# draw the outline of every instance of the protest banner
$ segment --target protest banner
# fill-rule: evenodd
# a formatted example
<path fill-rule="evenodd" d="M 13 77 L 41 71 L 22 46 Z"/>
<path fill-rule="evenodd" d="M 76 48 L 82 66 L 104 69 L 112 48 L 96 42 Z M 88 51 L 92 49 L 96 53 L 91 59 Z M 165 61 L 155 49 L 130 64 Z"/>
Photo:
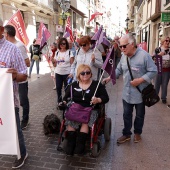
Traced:
<path fill-rule="evenodd" d="M 8 68 L 0 68 L 0 82 L 1 80 L 0 87 L 1 90 L 0 95 L 0 138 L 0 154 L 11 155 L 17 155 L 19 159 L 20 157 L 20 152 L 19 147 L 17 130 L 16 123 L 14 107 L 13 85 L 12 78 L 12 74 L 6 73 L 7 69 Z"/>

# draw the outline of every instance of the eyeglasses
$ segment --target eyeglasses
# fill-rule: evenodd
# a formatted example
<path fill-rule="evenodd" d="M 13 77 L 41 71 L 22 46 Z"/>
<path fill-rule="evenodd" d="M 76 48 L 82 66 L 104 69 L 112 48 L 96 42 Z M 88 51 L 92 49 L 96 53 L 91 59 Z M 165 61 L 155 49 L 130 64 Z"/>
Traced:
<path fill-rule="evenodd" d="M 169 43 L 170 41 L 170 40 L 164 40 Z"/>
<path fill-rule="evenodd" d="M 83 45 L 79 45 L 82 47 L 86 47 L 86 44 L 81 44 Z"/>
<path fill-rule="evenodd" d="M 128 44 L 122 45 L 119 46 L 120 50 L 121 49 L 123 48 L 121 47 L 126 48 L 129 43 Z"/>
<path fill-rule="evenodd" d="M 81 72 L 80 75 L 84 76 L 86 73 L 86 75 L 90 75 L 91 73 L 91 71 L 87 71 L 85 72 Z"/>
<path fill-rule="evenodd" d="M 66 43 L 62 43 L 59 45 L 66 45 Z"/>

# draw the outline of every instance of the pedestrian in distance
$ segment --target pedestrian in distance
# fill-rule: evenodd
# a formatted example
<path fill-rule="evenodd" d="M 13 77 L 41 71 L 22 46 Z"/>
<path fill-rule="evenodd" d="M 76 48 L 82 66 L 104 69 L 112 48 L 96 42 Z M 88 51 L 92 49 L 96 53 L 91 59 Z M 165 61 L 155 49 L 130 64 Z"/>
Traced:
<path fill-rule="evenodd" d="M 29 123 L 29 110 L 30 110 L 28 94 L 28 80 L 25 81 L 17 83 L 19 84 L 19 94 L 20 104 L 23 109 L 23 114 L 21 124 L 21 128 L 22 130 L 26 129 Z M 16 40 L 15 35 L 16 35 L 16 31 L 14 27 L 11 25 L 6 25 L 4 28 L 4 35 L 6 39 L 7 40 L 14 44 L 18 47 L 22 54 L 22 56 L 24 60 L 27 67 L 30 67 L 30 62 L 25 45 L 21 42 Z"/>
<path fill-rule="evenodd" d="M 117 139 L 117 143 L 120 144 L 130 140 L 132 134 L 131 130 L 133 122 L 133 117 L 132 115 L 133 111 L 134 106 L 136 110 L 136 115 L 134 121 L 134 142 L 137 143 L 141 140 L 141 136 L 144 123 L 145 111 L 145 105 L 142 99 L 142 95 L 141 94 L 137 89 L 137 85 L 141 91 L 151 83 L 151 80 L 155 77 L 157 72 L 157 68 L 152 59 L 150 55 L 145 51 L 140 48 L 136 48 L 136 41 L 132 34 L 128 34 L 124 35 L 120 40 L 120 44 L 119 48 L 122 50 L 123 54 L 118 65 L 116 69 L 116 78 L 123 74 L 123 80 L 124 82 L 122 98 L 123 98 L 123 113 L 124 127 L 122 133 L 124 134 L 119 138 Z M 128 59 L 134 80 L 131 80 L 131 78 L 128 67 L 127 62 Z M 110 79 L 110 77 L 109 77 L 102 80 L 107 83 Z"/>
<path fill-rule="evenodd" d="M 15 113 L 16 121 L 18 137 L 19 145 L 21 156 L 21 158 L 20 159 L 16 159 L 12 166 L 13 169 L 15 169 L 19 168 L 23 166 L 25 161 L 28 156 L 28 153 L 26 152 L 26 148 L 23 134 L 21 128 L 20 124 L 19 111 L 19 103 L 18 96 L 19 98 L 18 89 L 18 82 L 26 81 L 27 77 L 27 67 L 24 60 L 22 55 L 19 49 L 12 43 L 6 40 L 4 36 L 3 35 L 4 31 L 3 22 L 1 18 L 0 21 L 0 62 L 1 60 L 0 68 L 9 68 L 7 72 L 7 73 L 12 74 L 13 83 L 14 103 L 15 109 Z"/>
<path fill-rule="evenodd" d="M 157 74 L 155 80 L 155 89 L 158 95 L 161 87 L 161 95 L 162 103 L 165 104 L 167 103 L 167 95 L 168 85 L 170 77 L 170 50 L 169 46 L 170 42 L 170 38 L 168 36 L 164 36 L 160 38 L 160 43 L 161 45 L 158 49 L 157 47 L 158 52 L 157 56 L 158 55 L 162 57 L 162 67 L 161 74 Z"/>
<path fill-rule="evenodd" d="M 38 40 L 34 39 L 33 42 L 33 43 L 31 46 L 30 44 L 29 51 L 31 54 L 30 59 L 31 57 L 31 65 L 29 71 L 29 78 L 31 78 L 31 75 L 34 64 L 35 61 L 36 63 L 37 77 L 37 78 L 41 77 L 39 75 L 39 70 L 40 70 L 39 66 L 40 64 L 41 58 L 40 54 L 41 56 L 40 45 L 35 42 Z M 38 56 L 38 59 L 36 59 L 33 57 L 34 55 Z"/>
<path fill-rule="evenodd" d="M 64 88 L 68 87 L 67 86 L 67 80 L 71 75 L 70 76 L 71 70 L 71 66 L 74 60 L 74 57 L 72 53 L 69 49 L 69 45 L 67 39 L 65 38 L 60 38 L 59 42 L 58 43 L 58 51 L 56 51 L 55 56 L 52 60 L 53 65 L 55 68 L 55 75 L 56 83 L 57 99 L 57 103 L 60 103 L 62 100 L 62 89 L 64 83 Z"/>

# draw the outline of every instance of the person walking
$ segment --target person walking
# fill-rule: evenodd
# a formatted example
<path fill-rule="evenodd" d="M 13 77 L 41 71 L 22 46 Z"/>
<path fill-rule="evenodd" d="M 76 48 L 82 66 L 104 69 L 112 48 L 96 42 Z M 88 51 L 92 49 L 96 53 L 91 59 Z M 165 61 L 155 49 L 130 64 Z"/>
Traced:
<path fill-rule="evenodd" d="M 161 74 L 157 74 L 155 81 L 155 89 L 157 93 L 158 95 L 161 87 L 161 95 L 162 103 L 165 104 L 167 103 L 167 95 L 168 85 L 170 77 L 170 50 L 169 46 L 170 42 L 170 38 L 166 36 L 164 36 L 160 38 L 161 47 L 158 48 L 159 51 L 158 56 L 159 54 L 162 58 L 162 67 Z"/>
<path fill-rule="evenodd" d="M 29 106 L 28 89 L 28 80 L 21 82 L 19 82 L 19 94 L 20 104 L 23 109 L 23 114 L 21 124 L 21 129 L 23 130 L 27 128 L 29 121 L 29 112 L 30 106 Z M 15 28 L 11 25 L 6 25 L 4 28 L 4 35 L 6 39 L 6 40 L 10 41 L 10 42 L 15 44 L 20 50 L 22 54 L 22 56 L 24 60 L 27 67 L 30 67 L 30 61 L 28 56 L 27 53 L 25 45 L 21 42 L 16 40 L 16 37 L 15 39 L 16 32 Z"/>
<path fill-rule="evenodd" d="M 18 82 L 21 82 L 26 80 L 27 78 L 27 68 L 25 62 L 19 49 L 12 43 L 6 40 L 4 36 L 3 37 L 4 31 L 3 22 L 1 18 L 0 19 L 0 62 L 0 68 L 9 68 L 7 71 L 7 73 L 12 74 L 13 84 L 14 101 L 15 111 L 15 115 L 16 121 L 18 137 L 19 145 L 21 156 L 21 158 L 20 159 L 16 159 L 12 166 L 13 169 L 15 169 L 19 168 L 23 166 L 25 161 L 28 156 L 26 149 L 24 138 L 21 128 L 20 124 L 19 111 L 19 104 L 18 95 L 19 97 L 18 90 Z"/>
<path fill-rule="evenodd" d="M 33 43 L 31 46 L 30 44 L 29 51 L 31 54 L 31 65 L 29 71 L 29 76 L 27 77 L 31 78 L 31 75 L 34 64 L 34 62 L 36 62 L 37 76 L 37 78 L 41 77 L 39 75 L 39 70 L 40 70 L 39 66 L 41 59 L 40 54 L 41 56 L 40 45 L 38 44 L 36 44 L 36 38 L 35 40 L 34 38 Z M 37 59 L 36 60 L 33 56 L 35 55 L 40 57 Z"/>
<path fill-rule="evenodd" d="M 56 53 L 54 58 L 50 58 L 52 59 L 52 62 L 55 68 L 56 87 L 57 93 L 57 101 L 59 104 L 62 100 L 62 91 L 63 83 L 65 88 L 66 88 L 67 84 L 67 80 L 70 76 L 71 66 L 74 60 L 74 57 L 72 53 L 69 49 L 69 45 L 67 39 L 65 38 L 61 38 L 58 43 L 58 51 Z"/>
<path fill-rule="evenodd" d="M 136 115 L 134 121 L 134 142 L 137 143 L 141 140 L 141 136 L 144 123 L 145 111 L 145 106 L 141 94 L 136 87 L 138 86 L 141 91 L 150 84 L 152 79 L 156 76 L 157 70 L 157 68 L 152 59 L 150 55 L 145 51 L 140 48 L 136 48 L 136 41 L 132 34 L 128 34 L 124 35 L 120 40 L 120 44 L 119 48 L 122 50 L 123 54 L 118 65 L 116 69 L 116 78 L 118 78 L 122 73 L 123 75 L 124 84 L 123 91 L 123 113 L 124 127 L 122 133 L 124 134 L 119 138 L 117 139 L 117 143 L 120 144 L 130 140 L 132 134 L 131 130 L 133 121 L 132 117 L 133 109 L 135 107 L 136 111 Z M 131 78 L 128 67 L 127 63 L 127 59 L 129 61 L 132 73 L 134 80 L 131 80 Z M 103 81 L 107 83 L 110 79 L 110 77 L 103 79 Z"/>

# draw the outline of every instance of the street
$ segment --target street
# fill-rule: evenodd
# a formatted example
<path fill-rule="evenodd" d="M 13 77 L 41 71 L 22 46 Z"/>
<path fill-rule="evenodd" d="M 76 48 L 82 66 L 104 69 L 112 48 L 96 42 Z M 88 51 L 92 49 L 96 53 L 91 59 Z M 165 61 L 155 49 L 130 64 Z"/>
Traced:
<path fill-rule="evenodd" d="M 120 145 L 116 145 L 117 138 L 121 136 L 123 125 L 122 91 L 122 77 L 119 78 L 114 86 L 110 83 L 107 86 L 107 90 L 110 97 L 110 100 L 106 107 L 107 116 L 112 118 L 112 130 L 110 142 L 105 142 L 104 137 L 100 138 L 102 146 L 101 153 L 98 158 L 94 158 L 90 157 L 88 151 L 85 156 L 68 156 L 61 152 L 57 151 L 58 135 L 53 135 L 45 136 L 43 132 L 43 125 L 42 125 L 44 117 L 48 114 L 55 113 L 61 117 L 61 112 L 56 109 L 56 93 L 53 89 L 53 83 L 50 74 L 50 70 L 46 61 L 44 59 L 40 66 L 40 78 L 37 78 L 35 74 L 35 70 L 33 70 L 33 74 L 29 82 L 30 117 L 30 123 L 27 129 L 23 130 L 27 149 L 29 156 L 21 170 L 50 170 L 54 169 L 59 170 L 170 170 L 170 154 L 169 150 L 170 146 L 170 111 L 166 106 L 160 102 L 151 108 L 146 108 L 145 124 L 143 129 L 142 140 L 140 143 L 133 143 L 133 135 L 130 141 Z M 7 170 L 11 169 L 12 163 L 16 157 L 12 156 L 4 156 L 0 155 L 0 170 Z M 170 104 L 170 93 L 168 95 L 168 101 Z M 168 90 L 170 91 L 170 85 Z"/>

